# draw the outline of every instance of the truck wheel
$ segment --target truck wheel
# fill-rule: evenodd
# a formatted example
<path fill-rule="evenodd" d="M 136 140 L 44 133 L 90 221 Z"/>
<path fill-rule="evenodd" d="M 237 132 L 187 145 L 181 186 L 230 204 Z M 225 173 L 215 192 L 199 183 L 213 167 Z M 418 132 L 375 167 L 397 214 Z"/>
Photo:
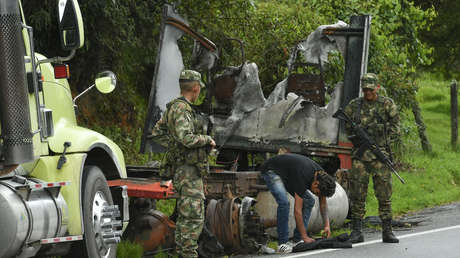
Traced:
<path fill-rule="evenodd" d="M 83 209 L 84 239 L 83 241 L 85 246 L 80 249 L 83 253 L 82 257 L 99 258 L 97 257 L 105 258 L 116 257 L 116 244 L 109 244 L 105 242 L 102 233 L 102 224 L 113 222 L 112 218 L 107 218 L 106 214 L 108 209 L 113 205 L 112 197 L 105 177 L 100 168 L 96 166 L 86 166 L 84 169 L 83 184 Z"/>

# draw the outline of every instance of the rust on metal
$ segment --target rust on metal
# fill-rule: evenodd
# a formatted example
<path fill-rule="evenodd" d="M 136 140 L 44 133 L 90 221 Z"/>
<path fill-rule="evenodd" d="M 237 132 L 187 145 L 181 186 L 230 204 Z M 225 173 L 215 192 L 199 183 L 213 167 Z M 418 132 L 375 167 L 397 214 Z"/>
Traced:
<path fill-rule="evenodd" d="M 232 99 L 233 93 L 236 87 L 236 83 L 234 77 L 231 75 L 223 75 L 216 78 L 215 77 L 214 84 L 213 95 L 214 95 L 216 99 L 219 103 L 230 104 Z"/>
<path fill-rule="evenodd" d="M 255 197 L 259 191 L 267 189 L 261 177 L 259 171 L 253 171 L 243 172 L 245 171 L 233 172 L 224 170 L 218 167 L 211 167 L 211 173 L 204 178 L 205 192 L 206 198 L 217 199 L 227 198 L 230 194 L 234 197 L 250 196 Z M 168 182 L 166 187 L 161 186 L 158 168 L 137 166 L 127 166 L 128 179 L 109 180 L 109 186 L 115 186 L 126 185 L 128 188 L 128 196 L 133 197 L 138 197 L 158 199 L 162 199 L 177 198 L 172 183 Z M 136 178 L 131 177 L 136 175 Z"/>
<path fill-rule="evenodd" d="M 348 170 L 352 168 L 352 159 L 350 154 L 342 154 L 342 153 L 337 155 L 340 160 L 340 168 L 343 169 Z M 338 145 L 345 148 L 352 149 L 353 145 L 351 142 L 343 142 L 339 141 Z"/>
<path fill-rule="evenodd" d="M 319 106 L 325 106 L 325 89 L 324 84 L 319 76 L 311 74 L 291 74 L 288 78 L 288 92 L 292 92 L 296 94 L 304 97 L 305 99 L 310 101 Z"/>
<path fill-rule="evenodd" d="M 152 180 L 139 178 L 127 178 L 125 179 L 108 180 L 108 185 L 111 187 L 116 186 L 120 186 L 125 185 L 128 189 L 128 196 L 131 197 L 149 198 L 156 199 L 165 199 L 176 198 L 176 195 L 173 189 L 172 181 L 165 182 L 161 182 L 156 180 Z"/>
<path fill-rule="evenodd" d="M 131 219 L 129 224 L 124 234 L 124 238 L 129 239 L 130 241 L 138 243 L 142 245 L 144 252 L 156 250 L 160 246 L 164 249 L 172 249 L 175 244 L 174 237 L 175 227 L 175 223 L 172 221 L 165 215 L 159 211 L 153 209 L 134 217 L 136 218 Z"/>
<path fill-rule="evenodd" d="M 12 165 L 8 166 L 0 167 L 0 176 L 8 174 L 17 168 L 20 165 L 15 164 L 17 165 Z"/>
<path fill-rule="evenodd" d="M 205 47 L 209 50 L 213 52 L 217 50 L 217 48 L 215 44 L 211 41 L 202 35 L 196 32 L 187 25 L 181 21 L 171 17 L 168 17 L 168 18 L 165 23 L 173 26 L 183 31 L 193 37 L 193 38 L 197 40 Z"/>
<path fill-rule="evenodd" d="M 319 75 L 311 72 L 297 73 L 290 73 L 288 77 L 287 93 L 292 92 L 299 96 L 303 96 L 305 100 L 309 101 L 318 106 L 325 106 L 325 86 L 323 78 L 323 72 L 320 59 L 318 59 L 318 64 L 314 63 L 294 63 L 291 69 L 295 70 L 299 67 L 302 67 L 304 70 L 313 68 L 319 70 Z"/>
<path fill-rule="evenodd" d="M 268 188 L 263 188 L 264 184 L 260 176 L 260 172 L 256 171 L 244 172 L 227 172 L 219 172 L 215 173 L 213 172 L 204 178 L 204 183 L 206 187 L 206 198 L 219 199 L 227 197 L 230 191 L 232 195 L 236 197 L 251 196 L 256 196 L 260 190 Z"/>
<path fill-rule="evenodd" d="M 215 235 L 224 248 L 226 253 L 233 253 L 240 249 L 241 249 L 241 241 L 239 231 L 239 208 L 238 199 L 234 198 L 232 199 L 210 200 L 207 207 L 206 214 L 206 222 L 208 226 L 210 231 Z"/>

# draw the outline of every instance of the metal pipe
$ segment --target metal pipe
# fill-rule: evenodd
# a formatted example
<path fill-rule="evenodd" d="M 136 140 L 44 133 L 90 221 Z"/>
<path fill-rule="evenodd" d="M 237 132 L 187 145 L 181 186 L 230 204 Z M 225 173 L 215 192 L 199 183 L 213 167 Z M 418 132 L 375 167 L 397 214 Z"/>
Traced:
<path fill-rule="evenodd" d="M 77 99 L 79 98 L 94 87 L 96 85 L 94 84 L 92 85 L 76 96 L 73 100 L 73 104 L 75 105 Z"/>
<path fill-rule="evenodd" d="M 43 127 L 43 121 L 41 109 L 42 108 L 40 103 L 39 92 L 38 86 L 36 69 L 35 54 L 34 46 L 33 33 L 33 28 L 29 26 L 24 25 L 24 28 L 26 28 L 29 36 L 29 43 L 31 55 L 32 76 L 33 80 L 32 79 L 33 85 L 34 93 L 36 109 L 38 126 L 37 124 L 37 130 L 40 134 L 41 140 L 45 139 L 44 138 L 44 133 L 42 129 Z"/>
<path fill-rule="evenodd" d="M 59 64 L 64 62 L 67 61 L 71 60 L 75 55 L 76 51 L 77 50 L 73 49 L 68 56 L 62 57 L 58 56 L 51 58 L 47 59 L 39 60 L 38 59 L 37 66 L 43 63 L 59 63 Z"/>

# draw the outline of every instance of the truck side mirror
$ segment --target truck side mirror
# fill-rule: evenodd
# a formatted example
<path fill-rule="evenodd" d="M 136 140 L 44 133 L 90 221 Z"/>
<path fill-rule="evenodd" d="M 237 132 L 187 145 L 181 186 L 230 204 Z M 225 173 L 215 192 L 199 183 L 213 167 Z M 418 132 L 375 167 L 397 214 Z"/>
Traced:
<path fill-rule="evenodd" d="M 74 50 L 79 48 L 83 46 L 84 40 L 84 35 L 83 22 L 79 6 L 77 0 L 58 0 L 58 11 L 59 33 L 61 41 L 61 45 L 64 50 Z"/>
<path fill-rule="evenodd" d="M 98 91 L 104 94 L 107 94 L 112 92 L 115 88 L 117 81 L 116 75 L 113 72 L 109 71 L 105 71 L 100 73 L 99 73 L 95 81 L 95 85 Z"/>
<path fill-rule="evenodd" d="M 117 81 L 116 75 L 113 72 L 109 71 L 105 71 L 98 73 L 95 80 L 95 83 L 76 96 L 73 100 L 74 105 L 75 107 L 76 100 L 93 88 L 96 87 L 98 91 L 104 94 L 107 94 L 112 92 L 115 88 Z"/>

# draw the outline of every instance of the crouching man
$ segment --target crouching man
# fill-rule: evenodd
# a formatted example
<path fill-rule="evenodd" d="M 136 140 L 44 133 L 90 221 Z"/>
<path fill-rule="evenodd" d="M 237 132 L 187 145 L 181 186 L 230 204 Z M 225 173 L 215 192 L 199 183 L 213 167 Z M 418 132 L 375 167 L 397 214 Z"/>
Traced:
<path fill-rule="evenodd" d="M 261 174 L 268 188 L 278 203 L 277 214 L 278 252 L 284 253 L 288 253 L 292 251 L 293 244 L 288 243 L 289 233 L 288 223 L 290 206 L 287 194 L 288 193 L 295 198 L 294 211 L 296 226 L 294 233 L 294 243 L 298 243 L 301 241 L 308 243 L 315 241 L 307 235 L 307 229 L 312 209 L 315 203 L 315 200 L 308 190 L 318 196 L 320 204 L 320 211 L 324 224 L 324 232 L 325 236 L 330 237 L 331 232 L 327 209 L 326 197 L 331 197 L 335 192 L 336 185 L 333 177 L 329 175 L 314 161 L 302 155 L 289 153 L 275 156 L 267 160 L 261 167 Z"/>

